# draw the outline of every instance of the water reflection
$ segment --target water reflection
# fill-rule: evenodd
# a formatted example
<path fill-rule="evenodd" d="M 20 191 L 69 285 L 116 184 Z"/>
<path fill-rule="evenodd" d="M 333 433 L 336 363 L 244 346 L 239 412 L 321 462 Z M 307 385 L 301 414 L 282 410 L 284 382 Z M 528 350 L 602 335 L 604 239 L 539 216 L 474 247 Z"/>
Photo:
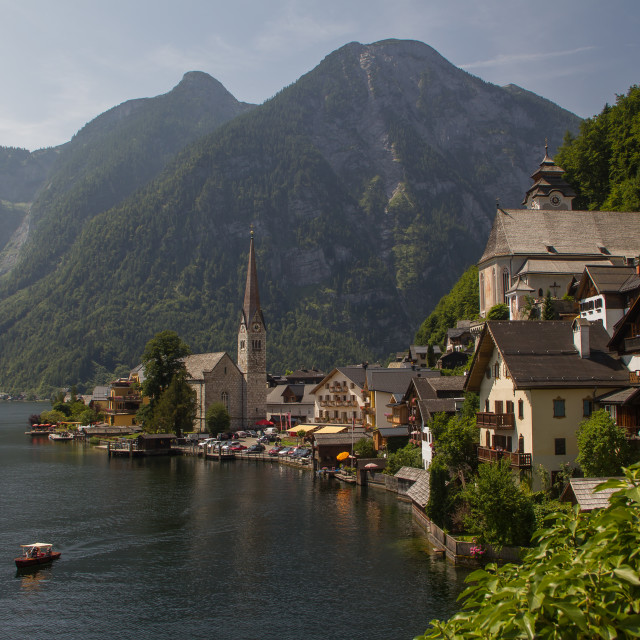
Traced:
<path fill-rule="evenodd" d="M 16 571 L 16 578 L 19 578 L 21 582 L 21 589 L 26 592 L 36 592 L 40 590 L 44 583 L 48 581 L 51 577 L 52 566 L 48 566 L 46 567 L 38 567 L 18 569 Z"/>

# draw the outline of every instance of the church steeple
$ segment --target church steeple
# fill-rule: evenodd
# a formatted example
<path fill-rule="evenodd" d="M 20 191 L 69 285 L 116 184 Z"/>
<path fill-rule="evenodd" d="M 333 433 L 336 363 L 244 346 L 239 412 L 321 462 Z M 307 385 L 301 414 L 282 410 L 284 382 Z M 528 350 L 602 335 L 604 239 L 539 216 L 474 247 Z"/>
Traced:
<path fill-rule="evenodd" d="M 254 233 L 251 229 L 249 257 L 243 308 L 243 319 L 246 327 L 256 319 L 256 313 L 260 322 L 264 325 L 264 320 L 260 306 L 260 302 L 254 246 Z"/>
<path fill-rule="evenodd" d="M 242 372 L 244 380 L 244 418 L 247 424 L 252 425 L 258 420 L 266 418 L 266 337 L 266 328 L 260 302 L 254 244 L 254 234 L 252 229 L 251 234 L 247 275 L 244 298 L 238 335 L 238 368 Z"/>

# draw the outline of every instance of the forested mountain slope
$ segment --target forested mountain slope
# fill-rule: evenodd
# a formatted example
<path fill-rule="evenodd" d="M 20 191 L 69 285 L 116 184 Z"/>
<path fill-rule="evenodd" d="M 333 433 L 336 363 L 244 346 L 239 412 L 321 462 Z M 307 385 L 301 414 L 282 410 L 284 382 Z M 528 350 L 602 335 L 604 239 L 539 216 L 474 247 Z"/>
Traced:
<path fill-rule="evenodd" d="M 46 174 L 30 211 L 29 234 L 22 239 L 24 243 L 14 273 L 0 282 L 0 295 L 15 291 L 36 281 L 56 266 L 58 258 L 68 250 L 87 221 L 99 213 L 121 202 L 158 175 L 177 152 L 252 106 L 239 102 L 216 80 L 201 72 L 188 72 L 173 90 L 161 96 L 127 101 L 97 117 L 80 130 L 70 142 L 56 149 L 57 158 Z M 0 253 L 0 274 L 10 270 L 15 262 L 7 262 Z M 30 157 L 37 159 L 41 152 L 36 152 Z M 0 177 L 0 190 L 4 184 Z"/>
<path fill-rule="evenodd" d="M 176 329 L 194 351 L 227 350 L 234 353 L 246 264 L 249 227 L 254 224 L 262 303 L 268 326 L 268 367 L 273 370 L 315 365 L 323 367 L 381 357 L 406 346 L 436 302 L 480 255 L 493 219 L 497 195 L 502 206 L 518 206 L 544 151 L 545 136 L 553 150 L 568 129 L 577 130 L 580 119 L 541 98 L 515 87 L 499 88 L 457 69 L 424 43 L 386 40 L 372 45 L 349 44 L 328 56 L 319 66 L 264 104 L 236 118 L 186 148 L 159 177 L 121 203 L 88 219 L 78 204 L 59 209 L 65 227 L 84 217 L 76 236 L 65 234 L 35 267 L 4 279 L 0 304 L 0 388 L 57 385 L 93 380 L 99 372 L 136 363 L 147 339 L 161 329 Z"/>

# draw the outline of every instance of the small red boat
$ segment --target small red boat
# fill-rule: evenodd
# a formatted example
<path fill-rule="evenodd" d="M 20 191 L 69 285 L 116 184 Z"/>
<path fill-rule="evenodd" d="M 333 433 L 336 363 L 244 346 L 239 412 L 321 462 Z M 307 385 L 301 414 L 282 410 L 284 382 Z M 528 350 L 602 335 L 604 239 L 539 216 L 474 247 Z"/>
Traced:
<path fill-rule="evenodd" d="M 57 559 L 61 556 L 61 552 L 56 552 L 52 550 L 52 544 L 46 543 L 37 543 L 39 542 L 26 545 L 21 545 L 23 552 L 22 556 L 15 558 L 16 567 L 21 568 L 30 567 L 47 564 Z"/>

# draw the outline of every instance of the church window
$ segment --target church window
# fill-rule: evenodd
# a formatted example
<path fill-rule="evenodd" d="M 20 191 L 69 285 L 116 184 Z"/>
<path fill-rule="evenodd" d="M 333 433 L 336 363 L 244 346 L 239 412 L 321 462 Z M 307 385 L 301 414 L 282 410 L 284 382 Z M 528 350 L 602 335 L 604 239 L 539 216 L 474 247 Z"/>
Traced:
<path fill-rule="evenodd" d="M 499 379 L 500 377 L 500 363 L 498 362 L 497 361 L 494 365 L 494 377 L 495 379 Z"/>
<path fill-rule="evenodd" d="M 506 302 L 506 293 L 510 287 L 510 275 L 508 269 L 504 267 L 502 274 L 502 282 L 503 302 L 507 303 Z"/>
<path fill-rule="evenodd" d="M 524 403 L 522 399 L 521 398 L 518 402 L 518 415 L 519 419 L 524 419 Z"/>
<path fill-rule="evenodd" d="M 228 394 L 225 390 L 221 395 L 221 399 L 222 403 L 227 411 L 228 411 L 229 407 L 229 396 Z"/>
<path fill-rule="evenodd" d="M 241 340 L 240 345 L 241 350 L 244 351 L 246 349 L 246 345 L 245 340 Z"/>
<path fill-rule="evenodd" d="M 483 311 L 485 307 L 485 301 L 484 280 L 484 273 L 480 273 L 480 284 L 479 288 L 480 294 L 480 310 Z"/>

